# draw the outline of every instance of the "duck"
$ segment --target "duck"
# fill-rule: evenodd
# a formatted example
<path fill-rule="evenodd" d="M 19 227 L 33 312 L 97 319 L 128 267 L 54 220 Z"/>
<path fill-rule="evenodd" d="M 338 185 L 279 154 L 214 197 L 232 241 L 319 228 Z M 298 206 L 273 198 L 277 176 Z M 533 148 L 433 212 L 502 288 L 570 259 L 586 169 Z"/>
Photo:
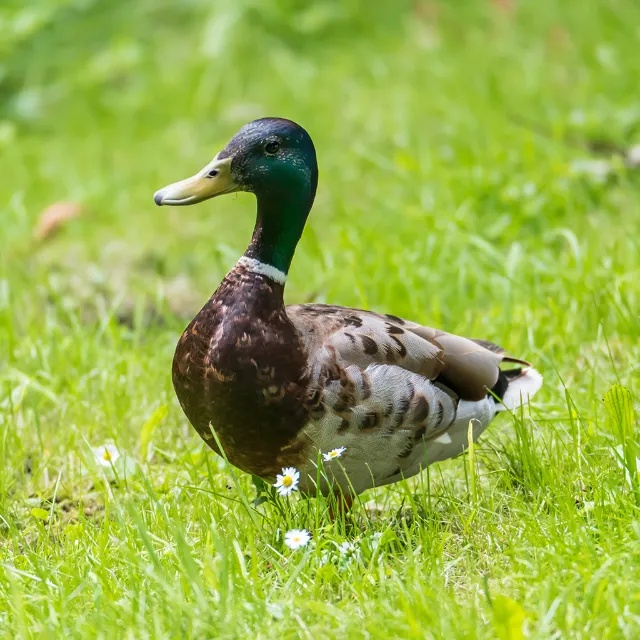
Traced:
<path fill-rule="evenodd" d="M 512 410 L 529 401 L 542 386 L 543 378 L 529 362 L 511 356 L 493 342 L 462 337 L 393 315 L 329 304 L 284 304 L 284 291 L 290 266 L 315 198 L 318 181 L 318 165 L 314 143 L 305 129 L 289 119 L 270 117 L 248 122 L 208 164 L 194 175 L 156 191 L 153 199 L 158 206 L 189 206 L 227 193 L 246 192 L 255 195 L 257 206 L 255 226 L 248 247 L 179 338 L 172 365 L 173 386 L 184 414 L 206 444 L 237 468 L 271 483 L 286 469 L 289 483 L 306 495 L 341 495 L 350 505 L 361 492 L 415 476 L 431 464 L 461 455 L 486 429 L 499 413 Z"/>

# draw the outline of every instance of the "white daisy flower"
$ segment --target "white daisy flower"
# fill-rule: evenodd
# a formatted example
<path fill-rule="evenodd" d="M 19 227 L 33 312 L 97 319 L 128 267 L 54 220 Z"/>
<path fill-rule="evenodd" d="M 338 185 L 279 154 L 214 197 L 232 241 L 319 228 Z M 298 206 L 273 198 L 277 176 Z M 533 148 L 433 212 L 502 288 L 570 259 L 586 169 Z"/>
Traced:
<path fill-rule="evenodd" d="M 94 456 L 96 461 L 100 466 L 110 468 L 117 461 L 120 456 L 120 453 L 114 444 L 105 444 L 93 449 Z"/>
<path fill-rule="evenodd" d="M 360 537 L 356 537 L 352 543 L 347 541 L 343 542 L 339 545 L 338 549 L 342 558 L 347 560 L 350 559 L 358 560 L 360 557 L 360 549 L 359 547 Z"/>
<path fill-rule="evenodd" d="M 332 450 L 327 453 L 323 453 L 323 460 L 326 462 L 331 460 L 337 458 L 341 457 L 344 452 L 346 451 L 346 447 L 340 447 Z"/>
<path fill-rule="evenodd" d="M 279 495 L 285 496 L 290 495 L 292 491 L 297 490 L 299 482 L 300 474 L 293 466 L 289 468 L 282 468 L 282 474 L 277 474 L 275 486 Z"/>
<path fill-rule="evenodd" d="M 294 529 L 289 531 L 285 535 L 285 545 L 291 549 L 294 550 L 307 545 L 310 541 L 311 537 L 308 531 L 304 529 L 300 530 Z"/>

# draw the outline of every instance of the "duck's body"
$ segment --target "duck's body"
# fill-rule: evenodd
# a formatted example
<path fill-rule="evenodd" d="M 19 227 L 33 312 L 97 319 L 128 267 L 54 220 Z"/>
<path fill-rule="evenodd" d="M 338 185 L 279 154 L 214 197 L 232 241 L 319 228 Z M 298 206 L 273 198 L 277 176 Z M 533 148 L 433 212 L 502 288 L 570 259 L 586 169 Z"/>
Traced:
<path fill-rule="evenodd" d="M 283 305 L 283 291 L 289 264 L 315 194 L 317 170 L 310 140 L 304 130 L 289 121 L 269 119 L 249 124 L 199 175 L 156 193 L 158 204 L 187 204 L 231 190 L 252 190 L 258 197 L 258 221 L 250 247 L 182 335 L 173 362 L 173 384 L 184 412 L 203 439 L 219 453 L 212 427 L 230 462 L 247 472 L 272 480 L 282 467 L 296 467 L 300 472 L 300 489 L 313 494 L 318 480 L 323 493 L 336 489 L 355 494 L 414 475 L 430 463 L 459 455 L 467 446 L 470 420 L 475 440 L 501 409 L 514 407 L 539 389 L 542 377 L 525 362 L 507 357 L 493 344 L 461 338 L 388 315 L 328 305 Z M 324 475 L 317 472 L 319 454 L 345 446 L 341 459 L 326 462 Z M 291 191 L 266 179 L 271 166 L 287 177 Z M 519 362 L 526 367 L 503 372 L 498 367 L 502 361 Z M 276 155 L 261 151 L 278 140 Z M 297 208 L 302 212 L 298 219 L 290 213 Z"/>

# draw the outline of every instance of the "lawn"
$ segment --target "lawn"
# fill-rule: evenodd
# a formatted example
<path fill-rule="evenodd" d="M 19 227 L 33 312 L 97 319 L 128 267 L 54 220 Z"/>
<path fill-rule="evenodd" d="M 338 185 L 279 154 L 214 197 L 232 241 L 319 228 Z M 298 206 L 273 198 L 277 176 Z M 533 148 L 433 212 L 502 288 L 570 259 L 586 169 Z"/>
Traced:
<path fill-rule="evenodd" d="M 625 164 L 624 152 L 640 141 L 640 5 L 631 0 L 450 1 L 285 0 L 214 2 L 35 0 L 9 0 L 0 10 L 0 270 L 0 632 L 4 637 L 429 638 L 640 638 L 640 528 L 634 407 L 640 384 L 640 171 Z M 309 130 L 319 151 L 320 183 L 316 204 L 293 263 L 286 294 L 287 302 L 321 301 L 389 312 L 456 333 L 492 340 L 534 363 L 546 378 L 544 388 L 524 411 L 499 417 L 471 453 L 432 467 L 420 477 L 362 495 L 351 516 L 331 521 L 322 502 L 291 497 L 254 506 L 254 482 L 209 451 L 185 420 L 171 387 L 171 360 L 179 334 L 247 245 L 253 223 L 254 201 L 247 193 L 184 209 L 155 207 L 152 192 L 203 167 L 244 122 L 267 114 L 292 118 Z M 33 236 L 42 210 L 59 202 L 73 203 L 82 213 L 42 239 Z M 291 528 L 308 528 L 313 542 L 297 551 L 286 548 L 283 535 Z M 115 444 L 117 474 L 94 449 Z"/>

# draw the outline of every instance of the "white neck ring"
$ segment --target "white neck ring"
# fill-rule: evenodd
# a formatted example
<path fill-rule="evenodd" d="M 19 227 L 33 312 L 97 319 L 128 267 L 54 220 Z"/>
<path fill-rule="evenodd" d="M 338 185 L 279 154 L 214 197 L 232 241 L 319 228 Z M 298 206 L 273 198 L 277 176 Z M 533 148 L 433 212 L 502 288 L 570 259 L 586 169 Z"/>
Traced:
<path fill-rule="evenodd" d="M 242 265 L 249 271 L 266 276 L 268 278 L 280 284 L 284 284 L 287 278 L 287 274 L 273 266 L 262 262 L 256 259 L 244 256 L 242 256 L 238 261 L 237 265 Z"/>

